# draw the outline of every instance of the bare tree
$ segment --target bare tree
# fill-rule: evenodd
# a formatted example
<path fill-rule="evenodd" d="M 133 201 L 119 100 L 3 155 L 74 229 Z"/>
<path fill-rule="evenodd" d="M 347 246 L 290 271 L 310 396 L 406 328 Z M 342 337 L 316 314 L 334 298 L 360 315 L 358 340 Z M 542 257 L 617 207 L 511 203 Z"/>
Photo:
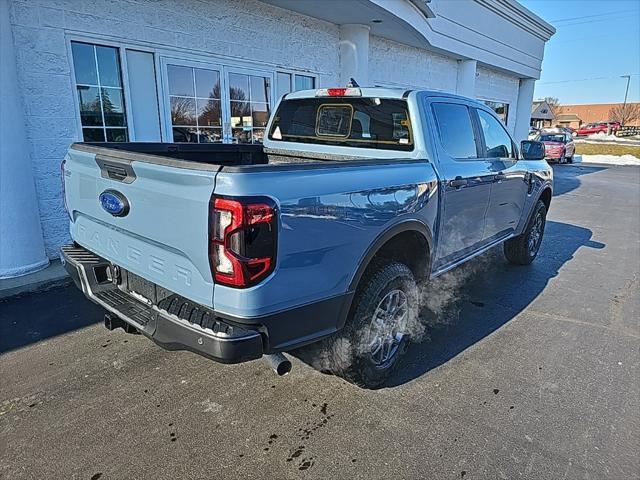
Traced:
<path fill-rule="evenodd" d="M 609 120 L 613 122 L 619 122 L 623 126 L 627 123 L 635 120 L 640 118 L 640 103 L 628 103 L 625 105 L 618 105 L 609 110 Z"/>
<path fill-rule="evenodd" d="M 172 123 L 175 125 L 195 125 L 195 100 L 187 97 L 171 97 L 171 113 Z"/>

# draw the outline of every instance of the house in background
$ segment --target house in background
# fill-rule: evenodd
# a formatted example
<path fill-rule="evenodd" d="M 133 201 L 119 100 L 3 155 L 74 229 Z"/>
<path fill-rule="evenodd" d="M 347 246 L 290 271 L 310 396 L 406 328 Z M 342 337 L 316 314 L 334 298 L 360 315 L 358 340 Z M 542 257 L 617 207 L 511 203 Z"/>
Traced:
<path fill-rule="evenodd" d="M 569 128 L 576 129 L 580 127 L 583 123 L 579 117 L 574 113 L 562 113 L 558 114 L 555 120 L 555 126 L 567 127 Z"/>
<path fill-rule="evenodd" d="M 282 95 L 294 90 L 345 85 L 352 76 L 361 85 L 440 90 L 478 98 L 492 106 L 518 140 L 527 137 L 535 79 L 539 79 L 545 44 L 556 30 L 515 0 L 368 0 L 327 2 L 307 0 L 84 0 L 42 1 L 0 0 L 0 278 L 16 276 L 42 268 L 58 255 L 59 247 L 69 241 L 67 216 L 61 191 L 60 164 L 71 142 L 119 141 L 256 143 L 262 140 L 268 115 Z"/>
<path fill-rule="evenodd" d="M 553 126 L 553 122 L 555 117 L 551 107 L 546 101 L 542 100 L 538 101 L 534 101 L 531 106 L 530 127 L 540 128 L 549 127 Z"/>

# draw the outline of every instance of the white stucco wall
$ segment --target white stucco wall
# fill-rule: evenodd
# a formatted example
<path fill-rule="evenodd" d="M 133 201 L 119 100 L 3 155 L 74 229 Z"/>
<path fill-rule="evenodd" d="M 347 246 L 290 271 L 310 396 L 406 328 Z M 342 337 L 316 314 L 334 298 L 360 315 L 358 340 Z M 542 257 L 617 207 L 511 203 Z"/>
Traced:
<path fill-rule="evenodd" d="M 475 89 L 475 97 L 481 100 L 489 100 L 499 102 L 509 103 L 509 110 L 507 126 L 513 134 L 516 121 L 516 110 L 519 87 L 519 78 L 502 73 L 479 65 L 477 69 Z"/>
<path fill-rule="evenodd" d="M 406 86 L 410 87 L 455 92 L 457 76 L 457 60 L 439 54 L 394 42 L 377 36 L 372 36 L 370 40 L 370 50 L 369 71 L 370 83 L 387 86 Z"/>
<path fill-rule="evenodd" d="M 92 38 L 126 42 L 132 45 L 156 46 L 193 55 L 214 55 L 233 60 L 248 60 L 270 65 L 305 70 L 319 74 L 321 84 L 336 84 L 339 75 L 338 26 L 252 0 L 165 0 L 136 2 L 121 0 L 48 0 L 39 2 L 11 1 L 10 16 L 16 48 L 18 80 L 25 107 L 28 137 L 47 256 L 57 258 L 59 246 L 68 241 L 68 221 L 63 209 L 59 166 L 70 143 L 80 139 L 68 51 L 68 34 L 78 34 Z"/>

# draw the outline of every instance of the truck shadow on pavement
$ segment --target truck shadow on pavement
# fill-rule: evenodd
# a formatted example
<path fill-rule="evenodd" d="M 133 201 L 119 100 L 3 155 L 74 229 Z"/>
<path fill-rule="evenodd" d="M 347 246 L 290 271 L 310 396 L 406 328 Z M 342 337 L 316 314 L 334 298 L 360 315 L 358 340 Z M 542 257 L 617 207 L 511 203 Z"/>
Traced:
<path fill-rule="evenodd" d="M 0 354 L 23 347 L 42 340 L 67 333 L 102 321 L 104 316 L 104 310 L 86 299 L 81 291 L 72 285 L 9 299 L 0 303 Z"/>
<path fill-rule="evenodd" d="M 606 245 L 592 240 L 592 230 L 570 224 L 547 221 L 543 243 L 538 257 L 531 266 L 511 266 L 504 258 L 500 247 L 494 249 L 431 281 L 423 290 L 421 318 L 425 329 L 422 341 L 411 345 L 404 359 L 404 366 L 397 371 L 385 386 L 392 387 L 406 383 L 445 363 L 507 323 L 528 307 L 540 294 L 565 263 L 571 260 L 581 247 L 602 249 Z"/>
<path fill-rule="evenodd" d="M 554 170 L 554 196 L 557 196 L 565 194 L 577 189 L 581 185 L 581 181 L 580 177 L 584 175 L 596 173 L 607 169 L 607 167 L 591 166 L 584 166 L 579 164 L 567 165 L 559 165 L 555 164 L 551 166 Z M 559 171 L 563 172 L 560 174 L 557 172 Z"/>

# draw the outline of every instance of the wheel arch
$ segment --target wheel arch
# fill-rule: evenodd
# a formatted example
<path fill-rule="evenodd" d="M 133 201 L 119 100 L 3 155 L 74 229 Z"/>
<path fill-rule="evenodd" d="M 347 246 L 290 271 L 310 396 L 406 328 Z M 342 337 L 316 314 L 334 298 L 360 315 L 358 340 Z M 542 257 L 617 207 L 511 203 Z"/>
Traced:
<path fill-rule="evenodd" d="M 538 200 L 542 200 L 546 207 L 547 211 L 549 210 L 552 197 L 552 190 L 550 185 L 546 185 L 543 189 L 538 198 Z"/>
<path fill-rule="evenodd" d="M 396 260 L 406 264 L 418 280 L 428 278 L 431 268 L 433 245 L 433 239 L 431 233 L 424 223 L 416 220 L 409 220 L 394 225 L 386 230 L 376 238 L 359 261 L 358 267 L 349 284 L 349 292 L 355 292 L 368 269 L 381 259 Z M 345 309 L 347 314 L 342 318 L 338 329 L 343 327 L 353 304 L 355 294 L 351 300 L 349 308 Z"/>

